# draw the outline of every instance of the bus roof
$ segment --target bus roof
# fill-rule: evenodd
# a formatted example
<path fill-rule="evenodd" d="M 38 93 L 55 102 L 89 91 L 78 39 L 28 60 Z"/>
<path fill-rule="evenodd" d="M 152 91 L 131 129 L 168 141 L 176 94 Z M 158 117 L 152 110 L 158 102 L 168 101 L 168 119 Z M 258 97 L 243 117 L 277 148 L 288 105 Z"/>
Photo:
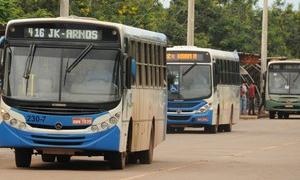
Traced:
<path fill-rule="evenodd" d="M 43 22 L 75 22 L 92 24 L 109 26 L 118 29 L 122 35 L 130 38 L 134 38 L 146 41 L 149 41 L 165 45 L 167 44 L 167 36 L 161 33 L 150 31 L 143 29 L 133 27 L 117 23 L 108 22 L 100 21 L 94 18 L 87 18 L 74 16 L 70 16 L 68 17 L 48 18 L 35 18 L 23 19 L 13 20 L 9 21 L 7 27 L 8 27 L 15 24 L 19 24 L 33 22 L 38 22 L 36 23 Z"/>
<path fill-rule="evenodd" d="M 300 59 L 289 59 L 291 60 L 286 60 L 272 61 L 269 62 L 268 65 L 275 64 L 284 64 L 299 63 L 300 65 Z"/>
<path fill-rule="evenodd" d="M 232 52 L 219 50 L 207 48 L 201 48 L 194 46 L 173 46 L 175 47 L 171 47 L 167 48 L 167 51 L 200 51 L 209 52 L 212 58 L 215 59 L 223 59 L 235 61 L 239 61 L 239 57 L 237 52 Z"/>

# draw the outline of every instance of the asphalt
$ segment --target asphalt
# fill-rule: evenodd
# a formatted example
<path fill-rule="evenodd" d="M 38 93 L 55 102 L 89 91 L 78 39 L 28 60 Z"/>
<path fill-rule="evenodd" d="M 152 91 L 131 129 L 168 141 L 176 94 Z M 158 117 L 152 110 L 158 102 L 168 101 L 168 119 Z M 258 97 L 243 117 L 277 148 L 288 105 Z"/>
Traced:
<path fill-rule="evenodd" d="M 67 164 L 49 163 L 42 163 L 39 156 L 33 156 L 32 167 L 27 169 L 17 169 L 14 164 L 14 160 L 13 151 L 8 149 L 0 149 L 0 180 L 31 180 L 35 179 L 46 180 L 87 180 L 112 179 L 127 180 L 142 179 L 157 180 L 161 179 L 182 180 L 194 179 L 251 180 L 300 180 L 300 119 L 294 118 L 287 120 L 280 120 L 258 119 L 254 121 L 241 121 L 233 127 L 233 132 L 229 133 L 205 134 L 202 129 L 189 129 L 185 132 L 181 134 L 168 134 L 166 141 L 156 148 L 155 153 L 154 162 L 150 165 L 128 165 L 125 170 L 111 170 L 106 162 L 99 157 L 74 157 L 71 162 Z"/>

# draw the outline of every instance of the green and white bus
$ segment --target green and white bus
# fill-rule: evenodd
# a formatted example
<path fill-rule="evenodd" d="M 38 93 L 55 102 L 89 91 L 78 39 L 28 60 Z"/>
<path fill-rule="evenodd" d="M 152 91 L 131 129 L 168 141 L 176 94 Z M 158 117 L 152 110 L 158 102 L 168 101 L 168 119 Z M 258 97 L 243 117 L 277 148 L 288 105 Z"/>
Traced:
<path fill-rule="evenodd" d="M 266 78 L 266 86 L 265 107 L 268 112 L 269 110 L 269 118 L 273 120 L 276 116 L 280 119 L 285 118 L 289 118 L 289 114 L 300 114 L 300 60 L 286 60 L 284 61 L 272 61 L 268 63 L 267 73 Z"/>

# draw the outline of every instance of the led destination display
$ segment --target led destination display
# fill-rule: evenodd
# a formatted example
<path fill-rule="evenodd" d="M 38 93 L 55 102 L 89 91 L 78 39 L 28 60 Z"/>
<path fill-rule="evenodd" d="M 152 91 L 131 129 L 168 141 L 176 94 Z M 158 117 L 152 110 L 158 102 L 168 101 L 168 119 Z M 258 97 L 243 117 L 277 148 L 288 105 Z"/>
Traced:
<path fill-rule="evenodd" d="M 24 37 L 29 38 L 33 38 L 52 39 L 71 39 L 76 40 L 74 39 L 81 40 L 101 40 L 102 38 L 102 32 L 98 30 L 94 30 L 76 29 L 64 29 L 44 28 L 25 28 L 24 35 Z"/>

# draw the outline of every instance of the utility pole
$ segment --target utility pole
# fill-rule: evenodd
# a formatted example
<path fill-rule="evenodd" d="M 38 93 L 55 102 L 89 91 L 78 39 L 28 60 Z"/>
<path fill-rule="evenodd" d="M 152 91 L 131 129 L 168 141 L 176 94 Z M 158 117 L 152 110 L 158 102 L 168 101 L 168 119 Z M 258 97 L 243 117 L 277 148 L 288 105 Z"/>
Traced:
<path fill-rule="evenodd" d="M 60 15 L 61 17 L 65 17 L 69 16 L 69 0 L 60 0 Z"/>
<path fill-rule="evenodd" d="M 265 90 L 264 87 L 265 81 L 263 77 L 266 71 L 267 65 L 267 46 L 268 28 L 268 0 L 264 0 L 263 7 L 263 12 L 262 27 L 262 31 L 261 48 L 261 65 L 260 86 L 260 91 L 262 94 Z"/>
<path fill-rule="evenodd" d="M 194 21 L 195 11 L 194 13 L 195 9 L 195 0 L 188 0 L 188 17 L 187 34 L 187 45 L 189 46 L 193 46 L 194 44 Z"/>

